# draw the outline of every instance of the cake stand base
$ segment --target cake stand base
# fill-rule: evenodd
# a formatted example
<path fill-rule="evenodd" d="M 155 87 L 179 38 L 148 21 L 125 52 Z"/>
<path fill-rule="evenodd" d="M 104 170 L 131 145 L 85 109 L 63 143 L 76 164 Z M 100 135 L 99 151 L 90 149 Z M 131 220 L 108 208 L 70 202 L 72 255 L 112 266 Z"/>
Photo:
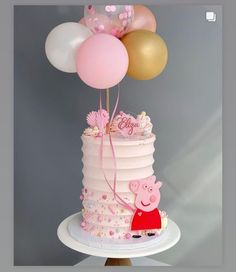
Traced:
<path fill-rule="evenodd" d="M 86 232 L 80 227 L 81 213 L 77 213 L 70 216 L 63 221 L 58 227 L 57 234 L 61 242 L 70 248 L 89 255 L 108 258 L 106 261 L 105 266 L 132 266 L 130 258 L 143 257 L 162 252 L 174 246 L 179 241 L 181 234 L 179 229 L 175 222 L 168 218 L 168 224 L 166 229 L 162 232 L 160 236 L 154 237 L 145 237 L 137 239 L 132 239 L 120 241 L 120 242 L 109 239 L 104 239 L 96 237 L 93 237 Z"/>
<path fill-rule="evenodd" d="M 148 257 L 142 257 L 134 258 L 130 258 L 133 267 L 134 266 L 142 266 L 149 267 L 149 266 L 153 267 L 158 267 L 171 266 L 170 264 L 164 263 L 152 258 Z M 103 257 L 89 256 L 88 257 L 79 262 L 80 263 L 75 264 L 76 267 L 92 267 L 90 266 L 102 267 L 104 266 L 107 259 L 108 258 Z"/>
<path fill-rule="evenodd" d="M 106 263 L 105 261 L 105 266 L 132 266 L 131 260 L 128 258 L 107 258 Z"/>

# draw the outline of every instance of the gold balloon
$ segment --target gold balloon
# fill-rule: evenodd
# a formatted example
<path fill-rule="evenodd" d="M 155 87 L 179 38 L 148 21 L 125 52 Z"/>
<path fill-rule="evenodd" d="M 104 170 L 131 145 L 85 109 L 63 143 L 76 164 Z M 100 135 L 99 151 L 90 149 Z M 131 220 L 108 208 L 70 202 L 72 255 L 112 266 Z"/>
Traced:
<path fill-rule="evenodd" d="M 129 33 L 122 37 L 121 40 L 125 46 L 127 50 L 129 57 L 129 65 L 127 74 L 131 77 L 135 79 L 142 80 L 148 80 L 153 78 L 159 75 L 164 69 L 167 63 L 168 55 L 168 50 L 165 41 L 157 34 L 147 30 L 137 30 Z"/>

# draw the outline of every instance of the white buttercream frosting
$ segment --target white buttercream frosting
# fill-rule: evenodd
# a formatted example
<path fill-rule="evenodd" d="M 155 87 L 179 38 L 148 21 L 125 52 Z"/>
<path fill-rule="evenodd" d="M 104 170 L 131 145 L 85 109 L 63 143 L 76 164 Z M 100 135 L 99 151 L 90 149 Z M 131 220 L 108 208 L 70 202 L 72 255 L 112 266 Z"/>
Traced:
<path fill-rule="evenodd" d="M 82 137 L 83 147 L 82 145 L 83 159 L 83 187 L 81 198 L 83 201 L 83 214 L 84 220 L 82 223 L 82 227 L 93 235 L 115 239 L 128 239 L 135 233 L 130 231 L 130 225 L 133 217 L 133 213 L 117 203 L 112 192 L 104 178 L 104 175 L 101 169 L 101 159 L 99 155 L 99 151 L 101 146 L 101 138 L 88 136 L 84 134 Z M 152 176 L 154 172 L 153 167 L 154 160 L 153 155 L 155 149 L 154 144 L 156 138 L 154 134 L 136 136 L 127 138 L 112 132 L 112 138 L 116 159 L 116 172 L 117 178 L 116 191 L 123 200 L 134 208 L 135 197 L 129 188 L 129 182 L 133 180 L 146 178 Z M 103 135 L 103 168 L 109 182 L 113 187 L 114 175 L 114 163 L 108 135 Z M 162 229 L 152 231 L 158 235 L 166 225 L 166 216 L 162 217 Z M 140 115 L 140 119 L 145 125 L 150 124 L 150 120 L 142 115 Z"/>

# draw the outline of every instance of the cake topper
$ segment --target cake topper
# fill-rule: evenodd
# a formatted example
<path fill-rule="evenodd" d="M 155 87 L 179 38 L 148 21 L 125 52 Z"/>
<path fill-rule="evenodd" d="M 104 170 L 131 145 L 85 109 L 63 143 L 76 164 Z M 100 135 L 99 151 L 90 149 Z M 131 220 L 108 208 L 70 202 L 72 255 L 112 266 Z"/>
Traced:
<path fill-rule="evenodd" d="M 132 136 L 136 131 L 139 126 L 139 124 L 135 118 L 131 115 L 130 114 L 126 114 L 122 111 L 120 111 L 116 118 L 116 120 L 117 130 L 125 137 Z"/>
<path fill-rule="evenodd" d="M 90 126 L 90 129 L 86 129 L 84 133 L 85 134 L 93 136 L 100 136 L 104 134 L 105 130 L 106 127 L 109 122 L 109 115 L 107 111 L 103 109 L 99 109 L 98 111 L 93 111 L 88 114 L 86 118 L 87 122 Z"/>
<path fill-rule="evenodd" d="M 139 124 L 139 129 L 140 127 L 139 132 L 140 134 L 146 136 L 152 133 L 152 129 L 153 125 L 152 125 L 150 117 L 147 115 L 145 111 L 142 111 L 141 113 L 137 115 L 137 121 Z"/>
<path fill-rule="evenodd" d="M 147 115 L 145 111 L 143 111 L 139 114 L 138 114 L 136 118 L 131 115 L 132 114 L 127 114 L 122 111 L 120 111 L 115 117 L 113 121 L 112 120 L 111 128 L 110 128 L 112 132 L 120 134 L 125 137 L 138 136 L 147 136 L 151 134 L 153 125 L 152 125 L 150 117 Z"/>
<path fill-rule="evenodd" d="M 139 238 L 141 236 L 139 231 L 144 230 L 151 230 L 147 233 L 149 237 L 155 234 L 153 230 L 161 228 L 161 217 L 158 209 L 157 209 L 160 199 L 160 192 L 159 190 L 163 183 L 159 181 L 155 183 L 156 179 L 155 175 L 146 179 L 134 181 L 131 181 L 129 185 L 130 189 L 135 195 L 135 202 L 136 210 L 133 217 L 131 225 L 131 231 L 138 231 L 138 235 L 133 235 L 134 238 Z"/>

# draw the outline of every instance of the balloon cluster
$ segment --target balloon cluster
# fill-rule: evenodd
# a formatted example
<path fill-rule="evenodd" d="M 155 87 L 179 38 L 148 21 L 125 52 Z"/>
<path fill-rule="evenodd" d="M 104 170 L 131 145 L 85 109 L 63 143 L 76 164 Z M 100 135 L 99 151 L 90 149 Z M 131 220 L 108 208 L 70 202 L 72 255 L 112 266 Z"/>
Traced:
<path fill-rule="evenodd" d="M 78 22 L 69 22 L 58 25 L 48 34 L 45 45 L 45 49 L 48 60 L 54 67 L 64 72 L 71 73 L 77 73 L 81 80 L 91 87 L 98 89 L 106 89 L 114 86 L 120 82 L 126 74 L 134 79 L 143 80 L 149 80 L 159 75 L 164 69 L 166 65 L 168 57 L 168 51 L 165 41 L 156 33 L 157 23 L 155 17 L 150 9 L 142 5 L 89 5 L 84 7 L 84 17 Z"/>

